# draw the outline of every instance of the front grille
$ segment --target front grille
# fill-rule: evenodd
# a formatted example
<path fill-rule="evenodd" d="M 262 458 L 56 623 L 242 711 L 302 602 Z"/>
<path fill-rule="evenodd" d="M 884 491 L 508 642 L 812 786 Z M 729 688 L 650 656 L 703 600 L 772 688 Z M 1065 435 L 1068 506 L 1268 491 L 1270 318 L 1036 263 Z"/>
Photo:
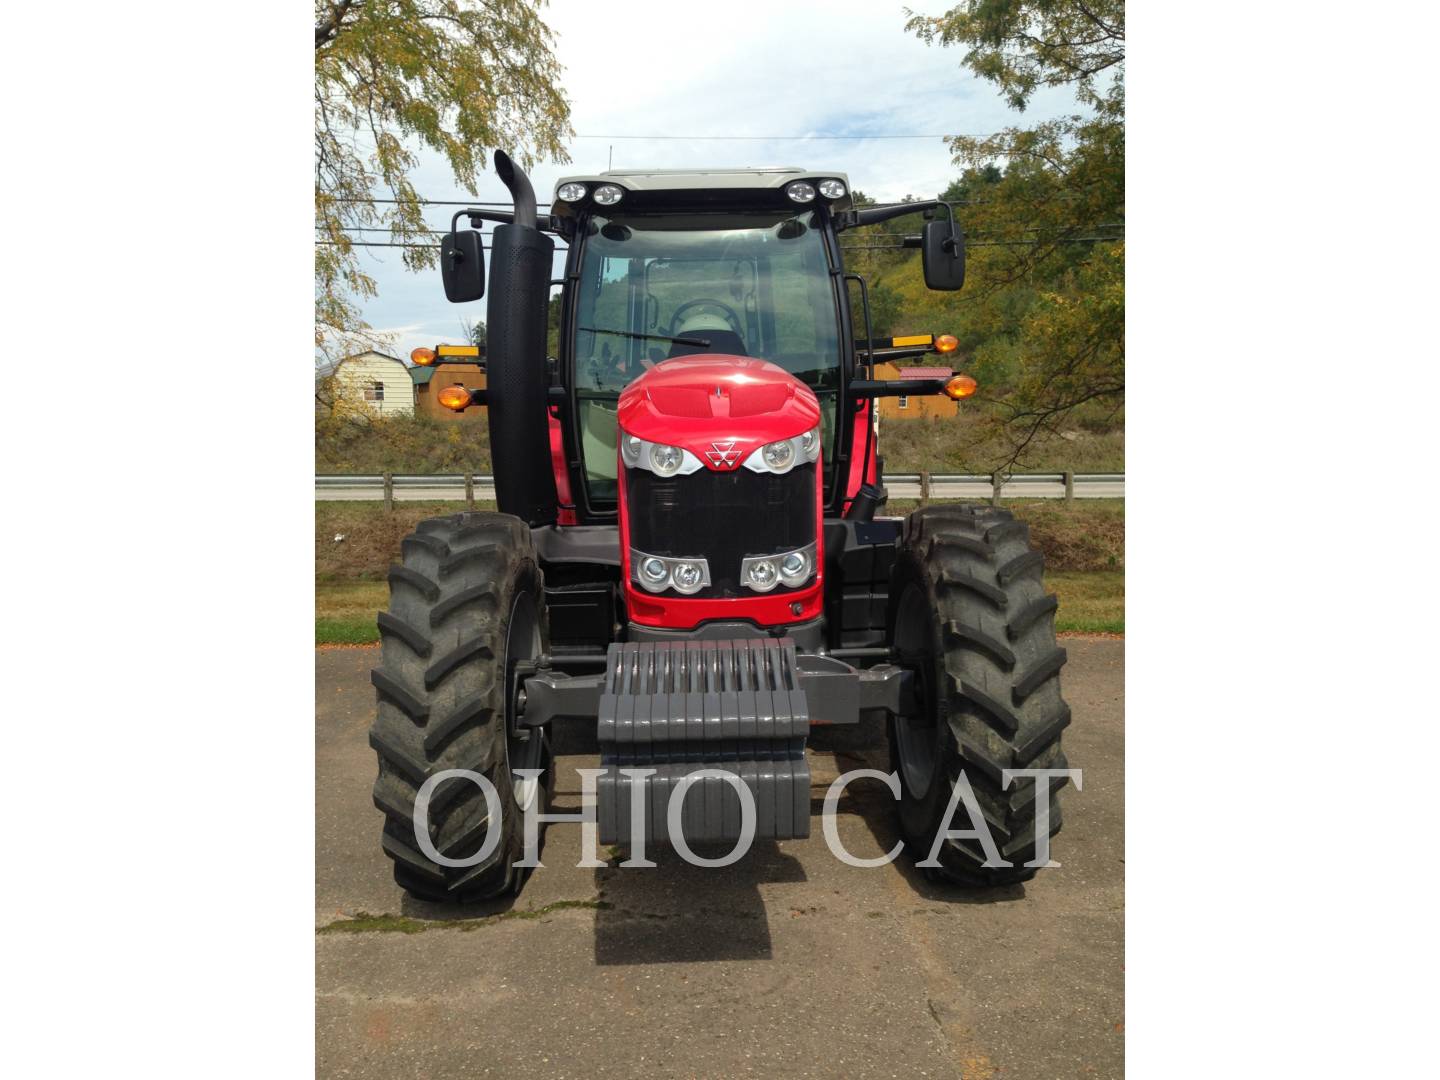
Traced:
<path fill-rule="evenodd" d="M 805 464 L 781 476 L 739 468 L 726 473 L 703 469 L 691 474 L 662 478 L 642 469 L 627 469 L 626 480 L 631 548 L 650 554 L 673 557 L 702 556 L 709 561 L 711 586 L 694 595 L 713 598 L 753 597 L 760 594 L 740 587 L 740 563 L 745 556 L 776 554 L 806 546 L 815 541 L 816 497 L 815 464 Z M 768 595 L 795 591 L 781 586 Z"/>

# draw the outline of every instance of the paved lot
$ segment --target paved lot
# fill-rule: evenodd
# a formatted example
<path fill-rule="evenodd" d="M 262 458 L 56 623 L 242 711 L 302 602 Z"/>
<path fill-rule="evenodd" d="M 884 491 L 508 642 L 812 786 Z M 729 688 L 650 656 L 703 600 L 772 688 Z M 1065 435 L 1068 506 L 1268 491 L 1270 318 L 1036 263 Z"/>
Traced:
<path fill-rule="evenodd" d="M 380 816 L 369 801 L 376 761 L 365 740 L 374 697 L 367 675 L 378 654 L 372 649 L 317 650 L 317 928 L 362 912 L 435 920 L 422 932 L 321 933 L 317 937 L 317 1057 L 321 1077 L 626 1076 L 903 1076 L 1028 1078 L 1115 1077 L 1123 1072 L 1123 641 L 1070 639 L 1063 687 L 1076 717 L 1065 738 L 1070 763 L 1084 770 L 1084 791 L 1066 790 L 1064 826 L 1053 852 L 1064 865 L 1021 887 L 981 892 L 929 885 L 903 860 L 881 869 L 853 869 L 830 855 L 816 816 L 811 839 L 757 845 L 743 861 L 723 870 L 703 870 L 658 854 L 656 870 L 578 869 L 579 826 L 551 826 L 538 868 L 511 911 L 529 913 L 566 900 L 602 905 L 557 908 L 541 916 L 455 924 L 478 912 L 411 902 L 394 885 L 378 844 Z M 888 790 L 865 781 L 841 807 L 840 836 L 857 857 L 880 855 L 896 842 Z M 889 769 L 879 727 L 812 739 L 811 765 L 816 803 L 837 773 L 865 765 Z M 599 763 L 579 732 L 559 744 L 557 809 L 578 808 L 578 768 Z"/>

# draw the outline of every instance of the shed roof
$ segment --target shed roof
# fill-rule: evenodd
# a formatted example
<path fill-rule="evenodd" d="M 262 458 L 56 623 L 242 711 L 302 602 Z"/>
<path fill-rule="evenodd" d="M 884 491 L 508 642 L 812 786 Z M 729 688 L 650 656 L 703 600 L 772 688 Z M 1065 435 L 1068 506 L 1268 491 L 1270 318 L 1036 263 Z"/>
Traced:
<path fill-rule="evenodd" d="M 952 369 L 948 368 L 929 366 L 921 366 L 917 367 L 902 367 L 898 369 L 899 377 L 903 379 L 949 379 L 953 374 Z"/>

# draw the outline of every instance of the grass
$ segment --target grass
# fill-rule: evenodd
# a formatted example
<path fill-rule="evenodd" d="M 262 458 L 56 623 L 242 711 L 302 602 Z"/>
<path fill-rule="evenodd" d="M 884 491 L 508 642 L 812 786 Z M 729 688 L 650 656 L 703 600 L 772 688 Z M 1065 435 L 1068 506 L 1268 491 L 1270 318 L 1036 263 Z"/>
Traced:
<path fill-rule="evenodd" d="M 379 640 L 374 616 L 389 604 L 385 572 L 397 558 L 401 541 L 420 519 L 463 509 L 458 503 L 400 503 L 387 515 L 379 502 L 321 503 L 316 510 L 316 644 L 369 645 Z M 1055 627 L 1061 632 L 1124 633 L 1124 500 L 1080 500 L 1067 507 L 1060 499 L 1004 503 L 1030 525 L 1032 542 L 1046 555 L 1046 583 L 1061 599 Z M 914 508 L 914 502 L 896 500 L 886 511 L 901 516 Z"/>
<path fill-rule="evenodd" d="M 1045 579 L 1047 587 L 1058 595 L 1060 603 L 1056 618 L 1056 631 L 1080 633 L 1124 633 L 1124 575 L 1122 571 L 1048 571 Z M 383 582 L 317 584 L 316 607 L 316 644 L 371 645 L 379 640 L 374 616 L 388 604 L 388 586 Z"/>
<path fill-rule="evenodd" d="M 471 413 L 462 420 L 441 420 L 426 416 L 361 416 L 350 418 L 319 418 L 316 425 L 315 466 L 317 473 L 462 473 L 468 471 L 486 475 L 491 469 L 487 416 Z"/>
<path fill-rule="evenodd" d="M 1059 597 L 1059 607 L 1056 616 L 1056 631 L 1061 632 L 1086 633 L 1124 633 L 1124 573 L 1116 571 L 1046 573 L 1046 586 Z"/>
<path fill-rule="evenodd" d="M 1061 499 L 1033 500 L 1002 500 L 1001 505 L 1029 525 L 1031 543 L 1044 554 L 1047 578 L 1054 572 L 1089 571 L 1124 571 L 1125 504 L 1123 499 L 1079 499 L 1067 506 Z M 891 499 L 883 511 L 889 516 L 905 516 L 918 507 L 918 501 Z M 933 500 L 937 506 L 946 500 Z"/>
<path fill-rule="evenodd" d="M 900 475 L 927 470 L 933 473 L 989 474 L 1008 459 L 1007 448 L 996 429 L 962 410 L 959 417 L 882 421 L 880 443 L 886 471 Z M 1098 432 L 1076 429 L 1057 434 L 1038 435 L 1011 472 L 1052 472 L 1103 473 L 1124 471 L 1124 430 Z"/>
<path fill-rule="evenodd" d="M 315 514 L 316 534 L 315 565 L 317 582 L 325 583 L 364 580 L 383 581 L 390 565 L 398 560 L 401 542 L 422 519 L 462 512 L 468 509 L 463 502 L 397 502 L 393 511 L 387 514 L 380 500 L 368 501 L 317 501 Z M 494 503 L 476 501 L 476 510 L 495 510 Z"/>
<path fill-rule="evenodd" d="M 363 645 L 378 642 L 379 634 L 376 625 L 376 613 L 386 609 L 388 602 L 388 586 L 385 581 L 316 582 L 316 644 L 334 644 Z"/>
<path fill-rule="evenodd" d="M 408 917 L 385 914 L 375 916 L 363 911 L 349 918 L 334 921 L 318 929 L 318 934 L 387 932 L 414 934 L 435 930 L 471 931 L 507 920 L 536 920 L 557 911 L 571 909 L 604 910 L 612 906 L 609 902 L 597 900 L 561 900 L 533 909 L 507 911 L 477 918 L 453 920 L 420 920 Z"/>
<path fill-rule="evenodd" d="M 421 415 L 318 420 L 316 425 L 315 466 L 318 473 L 491 473 L 491 463 L 486 416 L 467 414 L 465 421 L 444 421 Z M 984 405 L 964 406 L 955 418 L 882 421 L 881 451 L 890 472 L 989 473 L 1009 459 L 1004 433 L 995 426 Z M 1075 425 L 1062 433 L 1037 435 L 1012 472 L 1121 472 L 1124 468 L 1124 429 L 1095 430 Z"/>

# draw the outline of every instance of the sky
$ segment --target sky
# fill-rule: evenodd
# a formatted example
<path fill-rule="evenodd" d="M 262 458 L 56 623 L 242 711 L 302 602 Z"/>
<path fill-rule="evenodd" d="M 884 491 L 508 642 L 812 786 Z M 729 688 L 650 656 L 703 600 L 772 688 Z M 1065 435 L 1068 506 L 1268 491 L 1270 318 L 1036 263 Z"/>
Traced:
<path fill-rule="evenodd" d="M 905 5 L 885 2 L 784 3 L 731 0 L 722 4 L 657 3 L 650 0 L 551 0 L 544 17 L 555 34 L 576 137 L 569 141 L 570 164 L 541 163 L 530 173 L 540 202 L 549 202 L 558 176 L 604 171 L 613 152 L 613 168 L 795 165 L 811 170 L 848 172 L 852 186 L 881 201 L 939 194 L 958 173 L 942 139 L 776 139 L 769 136 L 980 134 L 1078 111 L 1069 90 L 1040 91 L 1024 115 L 1006 108 L 992 84 L 977 79 L 960 65 L 964 50 L 928 45 L 905 31 Z M 361 308 L 370 326 L 395 335 L 395 353 L 405 357 L 413 347 L 463 340 L 463 324 L 485 319 L 485 301 L 453 306 L 444 299 L 438 268 L 413 274 L 402 266 L 398 249 L 360 249 L 362 263 L 378 282 L 379 295 Z M 465 199 L 442 159 L 431 156 L 417 173 L 417 188 L 425 199 Z M 489 170 L 478 184 L 479 200 L 504 200 L 508 193 Z M 434 207 L 427 214 L 432 226 L 445 227 L 455 207 Z M 948 5 L 909 0 L 920 12 L 938 15 Z M 707 141 L 696 136 L 767 136 L 753 141 Z M 618 139 L 618 135 L 681 136 L 669 139 Z"/>

